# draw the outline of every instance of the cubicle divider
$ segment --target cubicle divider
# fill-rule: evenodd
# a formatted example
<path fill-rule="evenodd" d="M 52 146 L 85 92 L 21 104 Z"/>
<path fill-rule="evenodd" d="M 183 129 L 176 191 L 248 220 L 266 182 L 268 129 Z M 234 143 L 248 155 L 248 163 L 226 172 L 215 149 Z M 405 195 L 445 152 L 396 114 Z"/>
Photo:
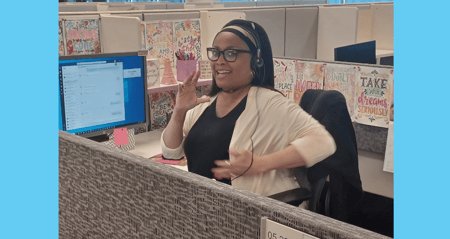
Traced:
<path fill-rule="evenodd" d="M 153 3 L 130 3 L 134 10 L 118 11 L 60 12 L 60 17 L 69 18 L 81 15 L 87 16 L 105 14 L 128 16 L 135 16 L 144 21 L 162 19 L 188 19 L 192 12 L 199 17 L 201 11 L 210 12 L 230 12 L 229 17 L 234 12 L 244 12 L 247 19 L 257 22 L 266 30 L 271 41 L 274 55 L 292 57 L 327 60 L 333 60 L 334 48 L 361 42 L 377 40 L 377 49 L 388 50 L 391 55 L 393 51 L 393 3 L 352 4 L 325 4 L 307 5 L 313 1 L 292 1 L 293 5 L 271 6 L 250 5 L 245 7 L 236 7 L 254 2 L 246 2 L 224 3 L 225 5 L 234 7 L 218 8 L 155 10 L 148 10 Z M 273 1 L 260 1 L 261 4 L 272 4 Z M 118 34 L 114 37 L 121 38 L 122 34 Z M 117 6 L 126 5 L 116 3 Z M 68 6 L 59 4 L 63 8 Z M 168 7 L 171 3 L 165 3 Z M 147 10 L 135 10 L 144 8 Z M 201 35 L 205 38 L 211 37 Z M 304 5 L 294 5 L 300 3 Z M 207 25 L 204 21 L 202 25 Z"/>
<path fill-rule="evenodd" d="M 274 221 L 316 237 L 333 239 L 344 238 L 360 239 L 381 238 L 389 238 L 373 232 L 351 225 L 299 208 L 242 190 L 190 173 L 159 163 L 74 135 L 60 131 L 59 136 L 59 238 L 214 238 L 266 238 L 260 235 L 261 217 L 267 217 Z"/>

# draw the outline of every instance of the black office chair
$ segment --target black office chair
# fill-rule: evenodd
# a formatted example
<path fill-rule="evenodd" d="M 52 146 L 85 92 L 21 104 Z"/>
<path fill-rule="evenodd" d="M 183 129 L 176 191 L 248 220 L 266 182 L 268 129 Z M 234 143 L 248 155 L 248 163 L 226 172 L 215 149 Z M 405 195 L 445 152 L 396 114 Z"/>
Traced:
<path fill-rule="evenodd" d="M 301 188 L 283 192 L 269 197 L 278 200 L 297 206 L 305 200 L 309 200 L 309 210 L 346 222 L 352 211 L 360 200 L 363 194 L 359 172 L 357 146 L 355 133 L 348 110 L 345 98 L 340 92 L 332 90 L 327 91 L 323 90 L 307 90 L 304 94 L 300 103 L 300 106 L 322 124 L 334 138 L 336 145 L 336 152 L 324 160 L 309 168 L 301 167 L 294 170 L 298 181 Z M 325 181 L 329 176 L 329 182 Z"/>

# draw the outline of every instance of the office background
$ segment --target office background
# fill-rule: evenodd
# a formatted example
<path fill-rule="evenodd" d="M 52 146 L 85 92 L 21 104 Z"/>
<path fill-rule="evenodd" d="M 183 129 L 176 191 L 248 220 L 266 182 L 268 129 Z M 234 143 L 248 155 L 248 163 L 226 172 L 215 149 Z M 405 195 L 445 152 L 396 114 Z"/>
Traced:
<path fill-rule="evenodd" d="M 25 167 L 22 174 L 13 173 L 2 171 L 2 188 L 5 182 L 12 181 L 19 182 L 23 180 L 21 185 L 13 184 L 9 187 L 4 187 L 11 199 L 5 197 L 4 205 L 12 205 L 11 212 L 7 214 L 8 222 L 2 216 L 2 222 L 4 222 L 5 228 L 9 228 L 15 235 L 19 232 L 24 235 L 26 233 L 21 231 L 23 224 L 29 225 L 32 230 L 29 231 L 34 235 L 38 235 L 41 232 L 45 231 L 44 227 L 39 226 L 40 218 L 50 214 L 49 218 L 53 218 L 53 228 L 49 230 L 51 235 L 55 235 L 57 228 L 57 219 L 55 207 L 57 203 L 54 196 L 57 195 L 57 169 L 55 163 L 57 160 L 56 151 L 57 153 L 56 133 L 46 133 L 36 132 L 39 136 L 43 134 L 46 140 L 41 142 L 34 142 L 26 147 L 31 152 L 30 155 L 21 156 L 25 160 L 19 162 L 31 162 L 24 167 L 16 161 L 12 162 L 8 162 L 7 166 L 11 168 Z M 38 115 L 44 113 L 44 115 L 52 116 L 56 116 L 56 103 L 54 97 L 49 96 L 48 98 L 44 97 L 38 100 L 44 100 L 35 102 L 34 105 L 44 106 L 53 105 L 53 110 L 48 110 L 44 107 L 35 109 L 31 108 L 25 114 L 22 109 L 17 109 L 5 104 L 6 111 L 21 117 L 16 117 L 15 123 L 26 125 L 30 125 L 29 119 L 30 115 Z M 399 187 L 403 187 L 398 196 L 396 193 L 396 199 L 401 201 L 401 204 L 397 204 L 400 208 L 409 207 L 409 209 L 416 207 L 416 203 L 409 199 L 409 192 L 414 192 L 423 185 L 423 188 L 430 188 L 423 182 L 417 181 L 408 176 L 404 177 L 400 176 Z M 414 235 L 419 235 L 428 236 L 439 235 L 439 227 L 444 225 L 439 222 L 430 223 L 426 218 L 431 217 L 436 218 L 432 213 L 437 206 L 432 205 L 428 210 L 421 211 L 425 221 L 413 220 L 399 215 L 403 222 L 399 222 L 400 227 L 406 222 L 405 227 L 414 227 L 413 225 L 427 226 L 432 229 L 425 232 L 415 231 Z M 405 91 L 413 92 L 419 83 L 414 81 L 414 76 L 413 72 L 401 71 L 409 68 L 402 68 L 401 60 L 408 62 L 407 58 L 396 61 L 396 71 L 401 75 L 410 76 L 409 80 L 412 84 L 406 84 L 403 89 L 397 88 L 396 91 L 397 98 L 396 105 L 400 107 L 405 106 L 403 110 L 399 109 L 396 113 L 402 123 L 402 116 L 406 117 L 402 111 L 413 110 L 406 104 L 401 103 L 401 98 Z M 396 175 L 401 174 L 404 169 L 409 170 L 410 167 L 416 165 L 423 165 L 422 159 L 434 159 L 445 158 L 445 155 L 436 154 L 436 151 L 427 151 L 426 155 L 415 151 L 409 155 L 407 162 L 403 163 L 398 161 L 398 165 Z M 399 141 L 405 141 L 408 145 L 408 149 L 413 148 L 422 148 L 426 147 L 433 148 L 439 148 L 446 145 L 438 144 L 433 144 L 424 142 L 408 141 L 408 137 L 402 137 L 402 132 L 409 131 L 417 126 L 413 124 L 408 124 L 405 119 L 405 128 L 401 127 L 397 128 L 399 133 Z M 399 24 L 408 32 L 405 33 L 399 32 L 395 39 L 401 40 L 407 38 L 408 42 L 414 40 L 409 37 L 411 32 L 417 32 L 416 28 L 424 25 L 423 21 L 411 21 L 410 24 L 406 24 L 400 19 L 398 19 Z M 11 144 L 11 149 L 16 152 L 20 152 L 23 148 L 23 144 L 15 146 L 12 142 L 23 142 L 24 134 L 17 133 L 17 129 L 7 129 L 5 132 L 9 140 L 3 142 Z M 45 81 L 45 77 L 41 77 L 38 82 L 31 82 L 30 86 L 28 90 L 30 96 L 36 94 L 36 91 L 43 92 L 47 92 L 54 87 L 53 83 Z M 56 128 L 56 117 L 48 117 L 42 118 L 36 117 L 33 124 L 35 129 Z M 30 69 L 45 75 L 50 75 L 54 74 L 56 79 L 55 69 L 54 65 L 48 68 L 48 73 L 45 72 L 45 66 L 42 65 L 32 64 Z M 2 96 L 2 101 L 5 102 L 9 99 L 17 99 L 25 105 L 29 104 L 29 97 L 18 96 L 14 93 L 7 93 Z M 432 129 L 421 133 L 428 138 L 440 138 L 429 134 L 430 131 L 440 132 L 439 135 L 443 133 L 439 126 L 440 122 L 443 126 L 444 124 L 441 119 L 434 124 L 428 127 Z M 48 35 L 54 34 L 55 28 L 42 26 L 38 30 L 32 30 L 31 33 L 38 35 L 47 32 Z M 22 69 L 21 66 L 15 65 L 9 70 L 13 73 L 8 73 L 7 77 L 11 79 L 17 79 L 16 73 Z M 36 9 L 41 9 L 34 3 L 28 2 L 22 11 L 27 11 L 32 14 Z M 23 62 L 23 56 L 16 57 L 14 52 L 4 51 L 9 54 L 8 59 L 17 62 Z M 13 203 L 13 199 L 17 200 L 19 198 L 33 198 L 32 204 L 22 204 L 20 200 L 18 205 Z M 426 48 L 427 52 L 442 52 L 443 48 L 439 44 L 436 46 L 430 46 Z M 439 32 L 437 28 L 427 27 L 423 31 L 428 34 L 434 35 L 438 36 L 437 41 L 439 42 L 440 33 L 433 33 L 433 29 Z M 409 150 L 405 150 L 405 144 L 400 142 L 395 147 L 400 150 L 402 158 Z M 397 56 L 403 58 L 402 54 L 408 55 L 410 51 L 402 51 L 402 46 L 396 47 Z M 433 106 L 426 102 L 418 102 L 416 106 L 423 106 L 429 108 L 428 112 L 433 112 Z M 423 52 L 425 49 L 419 47 L 420 41 L 415 44 L 406 44 L 415 49 L 419 52 Z M 439 22 L 439 14 L 426 15 L 426 17 Z M 431 178 L 445 169 L 433 168 L 433 175 L 426 175 Z M 35 42 L 41 47 L 45 47 L 47 40 L 39 39 Z M 406 9 L 406 11 L 411 10 L 411 6 L 406 6 L 396 2 L 396 7 Z M 57 7 L 49 5 L 44 7 L 46 11 L 54 9 L 56 16 Z M 36 215 L 31 217 L 30 221 L 24 218 L 13 215 Z M 439 79 L 435 72 L 431 72 L 427 78 Z M 16 42 L 19 43 L 18 50 L 26 43 L 24 35 L 23 40 Z M 439 95 L 428 96 L 437 101 L 442 100 Z M 416 167 L 413 172 L 424 172 L 423 167 Z M 12 30 L 9 32 L 17 32 L 17 30 L 11 28 L 11 26 L 6 26 L 5 30 Z M 29 175 L 28 178 L 32 177 L 33 183 L 28 179 L 22 179 L 23 175 Z M 11 87 L 10 82 L 6 81 L 5 87 Z M 48 144 L 53 145 L 53 149 L 48 150 Z M 18 224 L 19 220 L 21 227 L 16 227 L 10 226 Z M 422 39 L 423 35 L 416 35 L 417 39 Z M 50 188 L 50 193 L 45 192 L 46 187 Z M 446 86 L 447 82 L 441 82 L 441 86 Z M 25 25 L 29 21 L 18 22 Z M 55 48 L 50 43 L 48 49 Z M 430 172 L 428 166 L 425 166 L 426 171 Z M 57 57 L 53 56 L 53 61 L 56 62 Z M 422 160 L 414 160 L 420 156 Z M 446 165 L 438 161 L 440 166 Z M 47 60 L 52 61 L 51 55 Z M 430 10 L 428 6 L 423 9 Z M 7 156 L 13 158 L 14 154 Z M 427 61 L 420 64 L 426 65 Z M 47 202 L 50 207 L 45 207 Z M 445 211 L 445 207 L 443 208 L 440 212 Z M 434 27 L 440 27 L 437 23 Z M 424 88 L 425 94 L 428 89 Z M 401 192 L 406 189 L 408 192 Z M 3 43 L 7 43 L 4 38 Z M 437 202 L 441 201 L 438 197 Z M 407 14 L 401 13 L 399 14 L 405 14 L 405 19 Z M 47 222 L 42 224 L 48 225 Z M 432 59 L 440 59 L 438 57 Z M 426 114 L 426 118 L 430 117 Z M 436 127 L 434 131 L 432 127 Z M 21 84 L 17 81 L 16 84 Z M 37 206 L 42 204 L 42 207 Z M 53 214 L 48 212 L 53 211 Z"/>

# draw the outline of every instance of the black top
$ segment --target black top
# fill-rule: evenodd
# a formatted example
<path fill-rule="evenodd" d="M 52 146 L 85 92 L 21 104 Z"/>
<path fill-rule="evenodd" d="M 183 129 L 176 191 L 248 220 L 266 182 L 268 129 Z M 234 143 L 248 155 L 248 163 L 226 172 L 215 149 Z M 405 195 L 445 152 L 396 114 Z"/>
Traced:
<path fill-rule="evenodd" d="M 247 96 L 245 96 L 238 105 L 225 116 L 221 118 L 217 117 L 216 112 L 216 100 L 208 107 L 205 110 L 191 129 L 186 138 L 184 148 L 188 164 L 188 171 L 210 178 L 214 178 L 214 175 L 210 169 L 217 167 L 214 163 L 215 160 L 222 160 L 229 159 L 229 155 L 228 151 L 236 121 L 244 110 L 245 109 Z M 217 180 L 231 185 L 230 179 L 223 179 Z"/>

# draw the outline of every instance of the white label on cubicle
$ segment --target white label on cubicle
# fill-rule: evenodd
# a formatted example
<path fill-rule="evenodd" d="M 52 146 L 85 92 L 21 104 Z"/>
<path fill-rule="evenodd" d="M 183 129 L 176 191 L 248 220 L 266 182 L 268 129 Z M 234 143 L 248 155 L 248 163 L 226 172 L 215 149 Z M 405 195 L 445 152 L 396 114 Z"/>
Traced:
<path fill-rule="evenodd" d="M 141 69 L 139 68 L 136 68 L 132 69 L 127 69 L 123 70 L 123 77 L 126 78 L 131 78 L 140 77 L 141 75 Z"/>
<path fill-rule="evenodd" d="M 261 239 L 318 239 L 318 238 L 305 233 L 278 223 L 268 219 L 267 217 L 262 217 L 261 220 Z"/>

